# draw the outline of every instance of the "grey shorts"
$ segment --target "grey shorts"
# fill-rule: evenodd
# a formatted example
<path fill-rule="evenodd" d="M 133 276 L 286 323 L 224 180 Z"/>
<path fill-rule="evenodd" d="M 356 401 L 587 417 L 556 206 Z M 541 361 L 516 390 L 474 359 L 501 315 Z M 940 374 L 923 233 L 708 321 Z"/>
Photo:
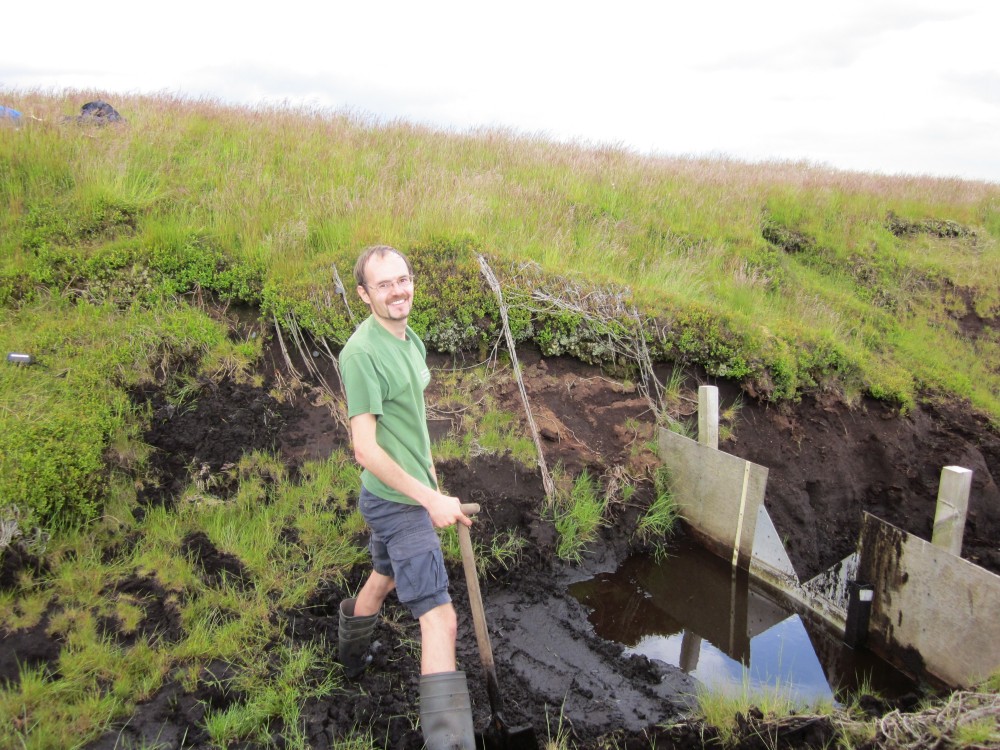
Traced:
<path fill-rule="evenodd" d="M 452 602 L 448 590 L 449 580 L 444 564 L 439 538 L 427 512 L 422 506 L 403 504 L 382 499 L 362 487 L 359 508 L 371 532 L 369 547 L 374 570 L 395 580 L 397 596 L 400 602 L 408 607 L 417 620 L 435 607 Z"/>

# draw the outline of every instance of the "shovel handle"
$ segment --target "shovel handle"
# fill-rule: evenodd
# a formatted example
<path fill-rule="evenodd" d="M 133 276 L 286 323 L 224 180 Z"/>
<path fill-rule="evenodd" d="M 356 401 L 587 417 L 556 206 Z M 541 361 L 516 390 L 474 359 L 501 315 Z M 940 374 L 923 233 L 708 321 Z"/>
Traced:
<path fill-rule="evenodd" d="M 487 673 L 495 672 L 495 668 L 491 643 L 485 620 L 485 614 L 476 566 L 471 537 L 468 527 L 462 524 L 456 524 L 461 552 L 464 571 L 469 595 L 470 607 L 472 611 L 475 634 L 482 664 Z M 480 508 L 478 504 L 462 504 L 462 512 L 467 515 L 472 515 L 478 512 Z"/>

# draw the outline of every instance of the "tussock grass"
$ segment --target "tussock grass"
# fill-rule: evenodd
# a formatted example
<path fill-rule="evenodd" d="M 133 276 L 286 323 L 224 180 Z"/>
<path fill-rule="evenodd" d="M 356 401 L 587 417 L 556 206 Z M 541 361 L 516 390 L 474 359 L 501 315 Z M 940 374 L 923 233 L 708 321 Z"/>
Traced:
<path fill-rule="evenodd" d="M 574 479 L 567 477 L 560 467 L 553 471 L 553 480 L 557 488 L 556 497 L 550 509 L 559 539 L 556 550 L 558 557 L 566 561 L 580 562 L 588 544 L 595 540 L 599 529 L 605 522 L 604 515 L 608 502 L 607 497 L 602 494 L 600 484 L 585 470 Z"/>
<path fill-rule="evenodd" d="M 668 540 L 675 530 L 678 523 L 682 518 L 677 504 L 670 490 L 670 481 L 669 472 L 665 466 L 657 467 L 654 477 L 655 498 L 638 525 L 636 532 L 639 537 L 651 543 L 658 554 L 662 554 Z"/>

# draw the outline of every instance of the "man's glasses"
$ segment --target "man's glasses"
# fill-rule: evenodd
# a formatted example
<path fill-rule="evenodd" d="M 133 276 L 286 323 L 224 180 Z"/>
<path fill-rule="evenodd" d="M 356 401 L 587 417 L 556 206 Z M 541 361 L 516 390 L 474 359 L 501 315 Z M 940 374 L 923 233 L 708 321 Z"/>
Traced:
<path fill-rule="evenodd" d="M 385 294 L 389 292 L 397 286 L 401 289 L 407 289 L 413 286 L 415 277 L 412 275 L 404 275 L 394 280 L 386 281 L 380 283 L 372 286 L 365 284 L 366 287 L 374 290 L 381 294 Z"/>

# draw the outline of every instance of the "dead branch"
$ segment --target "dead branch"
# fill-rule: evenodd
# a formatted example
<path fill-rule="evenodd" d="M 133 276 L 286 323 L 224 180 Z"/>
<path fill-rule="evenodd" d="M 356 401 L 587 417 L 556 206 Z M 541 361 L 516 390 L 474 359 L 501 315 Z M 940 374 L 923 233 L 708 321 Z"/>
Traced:
<path fill-rule="evenodd" d="M 551 503 L 555 497 L 555 485 L 547 467 L 538 430 L 534 420 L 517 357 L 516 348 L 509 324 L 508 311 L 499 282 L 483 255 L 478 255 L 481 272 L 497 298 L 502 321 L 504 335 L 506 339 L 512 362 L 512 366 L 526 413 L 529 426 L 538 456 L 538 462 L 547 499 Z"/>
<path fill-rule="evenodd" d="M 349 304 L 345 286 L 342 282 L 336 266 L 331 264 L 335 292 L 340 295 L 345 305 L 350 320 L 353 326 L 355 322 L 352 309 Z"/>
<path fill-rule="evenodd" d="M 292 311 L 285 315 L 285 327 L 298 352 L 308 374 L 318 383 L 317 388 L 326 398 L 334 417 L 344 428 L 350 437 L 350 426 L 346 414 L 346 398 L 337 360 L 324 337 L 312 337 L 313 343 L 325 350 L 321 353 L 331 361 L 337 374 L 340 388 L 339 395 L 330 385 L 310 354 L 311 347 L 306 346 L 305 335 Z M 281 327 L 275 316 L 276 334 L 287 366 L 296 379 L 302 379 L 292 361 L 281 333 Z"/>
<path fill-rule="evenodd" d="M 281 333 L 281 326 L 276 316 L 277 315 L 273 315 L 275 331 L 284 360 L 289 371 L 293 378 L 300 380 L 302 377 L 292 362 L 285 343 Z"/>
<path fill-rule="evenodd" d="M 845 712 L 838 712 L 829 717 L 839 732 L 848 736 L 870 736 L 874 726 L 874 736 L 865 746 L 890 750 L 920 750 L 960 747 L 976 750 L 996 750 L 1000 746 L 995 728 L 1000 724 L 1000 694 L 959 691 L 950 695 L 947 700 L 929 707 L 918 713 L 904 713 L 897 709 L 875 720 L 857 720 Z M 958 742 L 960 729 L 978 724 L 994 728 L 992 736 L 983 743 Z M 768 723 L 780 727 L 785 719 L 778 719 Z"/>
<path fill-rule="evenodd" d="M 646 335 L 646 326 L 635 306 L 628 303 L 632 292 L 626 287 L 612 286 L 586 290 L 570 279 L 564 278 L 552 281 L 556 287 L 553 291 L 548 291 L 535 283 L 524 284 L 533 291 L 527 294 L 512 292 L 508 295 L 526 310 L 535 314 L 550 314 L 556 311 L 570 312 L 603 332 L 603 342 L 614 360 L 633 363 L 639 374 L 638 389 L 647 401 L 658 422 L 677 423 L 669 413 L 665 398 L 665 389 L 655 373 Z M 538 276 L 538 268 L 532 264 L 521 264 L 518 272 L 533 276 Z"/>

